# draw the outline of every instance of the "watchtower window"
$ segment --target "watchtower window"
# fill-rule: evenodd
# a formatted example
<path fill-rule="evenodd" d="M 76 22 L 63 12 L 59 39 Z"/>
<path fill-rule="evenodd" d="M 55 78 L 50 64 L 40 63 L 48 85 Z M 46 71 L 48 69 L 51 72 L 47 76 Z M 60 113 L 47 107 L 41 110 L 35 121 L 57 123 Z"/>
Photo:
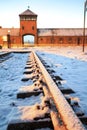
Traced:
<path fill-rule="evenodd" d="M 22 16 L 21 15 L 20 20 L 25 20 L 23 21 L 30 20 L 36 20 L 36 17 L 28 16 Z"/>
<path fill-rule="evenodd" d="M 24 26 L 22 26 L 22 30 L 24 30 Z"/>
<path fill-rule="evenodd" d="M 34 30 L 34 26 L 32 26 L 32 30 Z"/>

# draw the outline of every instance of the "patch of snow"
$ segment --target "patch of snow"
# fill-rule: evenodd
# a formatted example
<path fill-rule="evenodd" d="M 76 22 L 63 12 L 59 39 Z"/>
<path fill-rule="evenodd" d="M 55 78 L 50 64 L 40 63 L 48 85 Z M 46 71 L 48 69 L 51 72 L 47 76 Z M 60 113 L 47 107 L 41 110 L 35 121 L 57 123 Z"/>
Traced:
<path fill-rule="evenodd" d="M 62 81 L 61 82 L 61 83 L 65 81 L 64 85 L 63 83 L 62 85 L 66 87 L 66 85 L 70 87 L 68 88 L 72 88 L 76 93 L 75 94 L 75 96 L 81 101 L 79 102 L 81 107 L 83 111 L 87 114 L 87 101 L 86 103 L 87 95 L 87 83 L 86 85 L 87 79 L 87 54 L 86 56 L 87 47 L 85 47 L 85 51 L 83 54 L 81 45 L 76 47 L 46 47 L 40 48 L 38 49 L 37 47 L 37 51 L 38 55 L 40 55 L 50 67 L 51 69 L 55 71 L 55 74 L 53 75 L 57 75 L 59 76 L 64 80 Z M 59 64 L 61 65 L 61 67 L 57 67 L 54 65 L 56 65 Z"/>
<path fill-rule="evenodd" d="M 36 103 L 35 105 L 31 106 L 27 106 L 23 107 L 21 106 L 19 107 L 19 111 L 22 113 L 20 118 L 22 119 L 20 120 L 32 120 L 37 117 L 40 117 L 38 118 L 43 117 L 44 117 L 45 113 L 48 113 L 49 111 L 48 107 L 46 107 L 43 109 L 39 108 L 41 109 L 38 109 L 38 105 L 39 107 L 40 105 Z"/>

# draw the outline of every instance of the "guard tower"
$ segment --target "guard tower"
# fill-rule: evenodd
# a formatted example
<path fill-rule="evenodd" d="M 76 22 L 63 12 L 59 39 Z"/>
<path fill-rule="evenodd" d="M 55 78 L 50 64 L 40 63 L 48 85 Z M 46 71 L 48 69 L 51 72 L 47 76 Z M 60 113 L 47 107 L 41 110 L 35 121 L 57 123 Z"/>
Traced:
<path fill-rule="evenodd" d="M 29 35 L 34 36 L 34 42 L 36 45 L 37 41 L 37 15 L 34 13 L 29 9 L 27 9 L 27 10 L 20 14 L 19 13 L 20 21 L 20 30 L 21 42 L 24 43 L 24 36 Z"/>

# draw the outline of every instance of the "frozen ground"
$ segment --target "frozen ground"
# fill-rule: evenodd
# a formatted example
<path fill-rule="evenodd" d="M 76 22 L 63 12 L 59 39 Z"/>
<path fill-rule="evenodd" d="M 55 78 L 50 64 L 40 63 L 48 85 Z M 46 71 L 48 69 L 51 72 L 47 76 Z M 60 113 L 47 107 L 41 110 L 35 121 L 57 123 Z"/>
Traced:
<path fill-rule="evenodd" d="M 57 48 L 53 47 L 48 47 L 50 48 L 40 48 L 38 52 L 38 48 L 37 50 L 38 54 L 46 61 L 49 66 L 50 64 L 50 69 L 51 67 L 54 71 L 55 69 L 55 74 L 58 75 L 63 78 L 65 83 L 64 85 L 66 86 L 66 85 L 71 88 L 76 92 L 75 95 L 76 98 L 74 99 L 78 101 L 83 111 L 87 114 L 87 48 L 85 48 L 85 52 L 83 54 L 82 49 L 82 47 L 55 47 Z"/>
<path fill-rule="evenodd" d="M 26 88 L 31 87 L 33 85 L 33 81 L 31 80 L 30 80 L 26 82 L 22 82 L 21 80 L 24 76 L 23 71 L 24 73 L 25 69 L 26 62 L 28 59 L 28 55 L 30 54 L 20 54 L 22 53 L 17 54 L 13 53 L 11 57 L 7 60 L 3 62 L 0 63 L 0 130 L 7 130 L 7 127 L 10 121 L 13 120 L 17 119 L 22 120 L 33 120 L 34 117 L 39 116 L 44 116 L 44 113 L 48 111 L 48 109 L 44 109 L 44 111 L 41 110 L 37 111 L 37 107 L 43 100 L 43 94 L 41 94 L 36 97 L 37 96 L 32 96 L 28 98 L 22 99 L 17 99 L 17 94 L 19 91 L 19 90 L 23 88 L 23 85 Z M 50 130 L 52 129 L 46 128 L 46 130 Z M 43 130 L 45 129 L 41 129 L 39 130 Z M 30 89 L 31 91 L 31 88 Z"/>
<path fill-rule="evenodd" d="M 6 130 L 7 126 L 7 125 L 9 121 L 12 116 L 12 114 L 14 114 L 16 107 L 17 106 L 26 105 L 26 101 L 27 103 L 29 102 L 28 99 L 24 100 L 25 101 L 21 100 L 17 100 L 16 95 L 18 91 L 19 87 L 23 86 L 24 85 L 22 81 L 21 80 L 21 79 L 23 76 L 24 67 L 27 59 L 28 54 L 12 54 L 13 56 L 7 60 L 1 63 L 0 64 L 0 130 Z M 27 82 L 26 86 L 27 85 L 31 84 L 32 83 L 28 82 Z M 31 103 L 32 105 L 32 102 Z"/>
<path fill-rule="evenodd" d="M 75 95 L 76 98 L 74 99 L 78 101 L 83 111 L 87 114 L 87 75 L 86 77 L 87 71 L 87 49 L 85 46 L 85 50 L 84 54 L 82 51 L 82 47 L 38 47 L 35 48 L 29 48 L 30 50 L 34 50 L 38 52 L 38 53 L 42 58 L 46 60 L 47 64 L 54 70 L 55 70 L 55 75 L 58 75 L 60 76 L 64 79 L 64 83 L 65 87 L 66 85 L 71 88 L 76 92 Z M 26 84 L 22 84 L 24 83 L 20 81 L 23 76 L 23 72 L 24 68 L 27 58 L 28 55 L 23 54 L 22 57 L 20 54 L 16 54 L 12 59 L 12 57 L 8 60 L 0 64 L 0 130 L 6 130 L 8 119 L 11 118 L 12 114 L 14 111 L 15 107 L 13 107 L 14 103 L 18 106 L 24 106 L 28 105 L 26 104 L 28 101 L 29 105 L 33 105 L 35 103 L 31 101 L 35 98 L 33 97 L 31 97 L 29 101 L 29 99 L 21 100 L 17 100 L 16 97 L 17 92 L 20 87 L 20 86 L 32 84 L 31 82 L 27 82 Z M 40 102 L 38 99 L 34 101 L 36 102 Z M 3 50 L 3 52 L 5 51 L 9 51 L 7 50 Z M 28 50 L 27 48 L 24 50 Z M 2 51 L 0 52 L 1 54 L 2 52 Z M 20 49 L 19 50 L 20 52 Z M 15 62 L 16 61 L 18 62 Z"/>

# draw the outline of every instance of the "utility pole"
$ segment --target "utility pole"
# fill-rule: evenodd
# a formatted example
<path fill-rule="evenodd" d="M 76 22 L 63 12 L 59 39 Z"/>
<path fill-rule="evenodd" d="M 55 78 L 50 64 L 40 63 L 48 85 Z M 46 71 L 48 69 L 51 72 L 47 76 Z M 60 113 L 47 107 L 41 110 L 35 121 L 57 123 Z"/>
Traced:
<path fill-rule="evenodd" d="M 83 51 L 84 53 L 85 45 L 85 26 L 86 16 L 87 4 L 87 0 L 86 0 L 84 4 L 84 20 L 83 33 Z"/>

